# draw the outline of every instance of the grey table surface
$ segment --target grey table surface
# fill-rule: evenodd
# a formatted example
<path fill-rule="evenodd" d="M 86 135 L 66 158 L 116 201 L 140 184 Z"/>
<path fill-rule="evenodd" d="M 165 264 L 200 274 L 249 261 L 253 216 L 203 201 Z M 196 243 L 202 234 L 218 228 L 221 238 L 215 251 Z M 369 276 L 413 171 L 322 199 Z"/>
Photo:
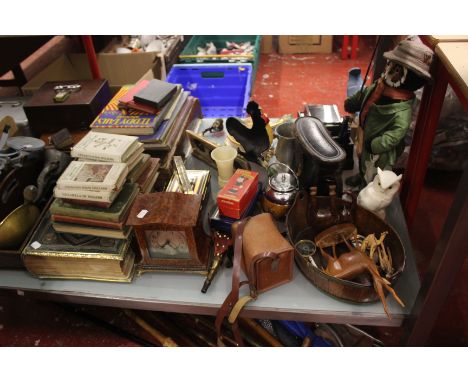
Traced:
<path fill-rule="evenodd" d="M 206 294 L 200 293 L 205 277 L 195 274 L 167 273 L 145 273 L 137 277 L 129 284 L 105 282 L 38 279 L 21 270 L 0 270 L 0 288 L 16 291 L 20 295 L 43 298 L 65 302 L 150 310 L 215 315 L 220 306 L 231 289 L 231 269 L 222 268 L 219 272 Z M 400 307 L 391 296 L 387 298 L 392 320 L 387 318 L 380 302 L 363 304 L 354 304 L 336 299 L 319 290 L 295 267 L 292 282 L 264 293 L 255 301 L 249 303 L 242 312 L 242 316 L 254 318 L 284 319 L 301 321 L 389 326 L 400 326 L 403 320 L 410 312 L 420 287 L 420 283 L 404 217 L 400 203 L 397 198 L 387 210 L 388 222 L 401 237 L 407 256 L 405 269 L 397 282 L 395 290 L 405 303 L 405 308 Z M 214 202 L 218 189 L 215 170 L 194 158 L 190 157 L 186 162 L 187 168 L 203 168 L 212 170 L 210 203 Z"/>

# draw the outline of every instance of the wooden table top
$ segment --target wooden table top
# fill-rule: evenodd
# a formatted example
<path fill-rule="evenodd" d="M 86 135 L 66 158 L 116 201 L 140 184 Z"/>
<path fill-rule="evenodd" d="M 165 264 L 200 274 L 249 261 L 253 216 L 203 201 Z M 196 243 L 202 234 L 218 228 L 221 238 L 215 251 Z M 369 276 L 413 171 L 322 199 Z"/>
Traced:
<path fill-rule="evenodd" d="M 453 80 L 464 97 L 466 102 L 468 99 L 468 40 L 463 42 L 440 42 L 435 48 L 435 52 L 441 61 Z"/>
<path fill-rule="evenodd" d="M 429 36 L 424 36 L 423 40 L 424 40 L 434 49 L 439 43 L 452 42 L 463 42 L 468 41 L 468 35 L 427 35 Z"/>

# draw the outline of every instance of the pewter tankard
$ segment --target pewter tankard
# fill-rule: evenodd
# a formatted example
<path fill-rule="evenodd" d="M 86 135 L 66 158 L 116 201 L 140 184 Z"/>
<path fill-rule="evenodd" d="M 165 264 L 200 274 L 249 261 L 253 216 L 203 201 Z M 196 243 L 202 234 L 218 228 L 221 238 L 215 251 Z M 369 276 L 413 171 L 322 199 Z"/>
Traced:
<path fill-rule="evenodd" d="M 275 151 L 275 155 L 277 160 L 282 163 L 290 167 L 293 171 L 298 172 L 299 162 L 300 157 L 298 156 L 298 152 L 299 146 L 294 132 L 295 128 L 294 121 L 289 121 L 281 124 L 276 127 L 275 132 L 275 136 L 278 140 Z"/>

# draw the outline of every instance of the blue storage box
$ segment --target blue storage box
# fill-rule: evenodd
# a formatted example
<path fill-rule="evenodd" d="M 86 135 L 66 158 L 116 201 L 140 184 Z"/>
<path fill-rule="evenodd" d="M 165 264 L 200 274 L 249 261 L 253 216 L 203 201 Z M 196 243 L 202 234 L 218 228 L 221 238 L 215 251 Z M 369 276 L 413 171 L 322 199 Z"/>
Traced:
<path fill-rule="evenodd" d="M 246 117 L 245 109 L 249 100 L 251 89 L 252 64 L 245 64 L 177 64 L 173 66 L 166 80 L 168 82 L 176 84 L 181 84 L 184 89 L 191 92 L 191 95 L 199 99 L 204 117 L 209 118 Z"/>

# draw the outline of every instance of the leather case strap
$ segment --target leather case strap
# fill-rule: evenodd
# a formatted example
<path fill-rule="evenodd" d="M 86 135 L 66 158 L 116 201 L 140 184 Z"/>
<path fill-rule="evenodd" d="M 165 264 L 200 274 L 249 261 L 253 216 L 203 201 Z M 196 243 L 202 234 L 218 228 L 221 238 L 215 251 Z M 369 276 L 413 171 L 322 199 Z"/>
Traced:
<path fill-rule="evenodd" d="M 240 282 L 240 277 L 241 263 L 243 260 L 243 240 L 244 230 L 250 218 L 246 218 L 238 223 L 235 231 L 234 248 L 234 255 L 232 277 L 232 289 L 222 305 L 217 315 L 215 323 L 218 338 L 217 340 L 218 346 L 224 346 L 221 334 L 222 325 L 225 317 L 228 316 L 228 321 L 232 326 L 232 330 L 235 340 L 239 346 L 244 346 L 242 338 L 239 328 L 237 318 L 239 314 L 247 303 L 256 299 L 257 295 L 256 278 L 257 273 L 255 267 L 257 262 L 267 258 L 278 259 L 279 255 L 273 252 L 266 252 L 259 255 L 255 256 L 255 261 L 252 261 L 248 270 L 248 280 Z M 239 298 L 240 287 L 249 284 L 250 294 Z"/>
<path fill-rule="evenodd" d="M 239 222 L 237 228 L 236 235 L 234 239 L 234 254 L 232 276 L 232 286 L 230 294 L 226 298 L 218 312 L 215 322 L 215 326 L 217 333 L 217 340 L 218 346 L 225 346 L 222 340 L 221 330 L 224 319 L 232 310 L 234 306 L 239 300 L 239 291 L 240 287 L 248 283 L 248 281 L 239 282 L 240 278 L 240 274 L 242 257 L 243 233 L 245 226 L 250 218 L 248 218 Z M 243 341 L 238 326 L 237 319 L 232 324 L 232 329 L 235 340 L 239 346 L 243 346 Z"/>

